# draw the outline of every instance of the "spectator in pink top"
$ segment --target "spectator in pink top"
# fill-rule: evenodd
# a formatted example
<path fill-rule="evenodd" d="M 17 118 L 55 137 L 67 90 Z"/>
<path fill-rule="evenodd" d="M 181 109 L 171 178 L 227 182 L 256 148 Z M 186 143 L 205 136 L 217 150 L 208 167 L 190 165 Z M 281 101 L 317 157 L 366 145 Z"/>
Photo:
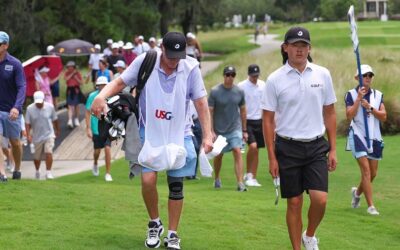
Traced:
<path fill-rule="evenodd" d="M 41 91 L 44 93 L 45 97 L 45 101 L 53 105 L 54 106 L 51 90 L 51 85 L 52 85 L 58 80 L 60 75 L 59 74 L 56 78 L 52 79 L 49 78 L 48 73 L 50 70 L 47 66 L 43 66 L 36 72 L 35 73 L 35 83 L 36 91 Z"/>
<path fill-rule="evenodd" d="M 127 67 L 128 66 L 129 66 L 133 60 L 137 57 L 137 55 L 133 50 L 133 44 L 131 42 L 127 42 L 123 48 L 123 52 L 122 54 L 124 58 Z"/>

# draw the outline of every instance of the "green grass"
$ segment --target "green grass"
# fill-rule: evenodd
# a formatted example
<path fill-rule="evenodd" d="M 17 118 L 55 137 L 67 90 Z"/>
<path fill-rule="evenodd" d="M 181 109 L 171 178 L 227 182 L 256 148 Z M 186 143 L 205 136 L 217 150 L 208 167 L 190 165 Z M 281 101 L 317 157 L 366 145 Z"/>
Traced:
<path fill-rule="evenodd" d="M 93 177 L 90 171 L 57 179 L 53 181 L 37 181 L 29 180 L 13 181 L 0 185 L 1 201 L 1 234 L 0 241 L 1 249 L 144 249 L 144 240 L 148 216 L 141 197 L 139 178 L 129 182 L 127 175 L 127 164 L 122 160 L 112 163 L 113 183 L 104 183 L 102 167 L 100 178 Z M 251 189 L 246 193 L 240 193 L 236 190 L 231 153 L 224 157 L 222 172 L 222 190 L 213 190 L 212 179 L 202 178 L 198 181 L 185 181 L 185 204 L 179 230 L 182 240 L 182 249 L 290 249 L 290 244 L 285 223 L 285 200 L 280 200 L 278 206 L 274 206 L 274 191 L 270 176 L 267 172 L 266 151 L 264 148 L 259 155 L 261 159 L 258 178 L 264 187 Z M 344 138 L 338 139 L 338 155 L 339 165 L 336 171 L 330 175 L 329 201 L 325 217 L 318 231 L 321 249 L 400 249 L 400 227 L 399 200 L 400 178 L 398 154 L 399 136 L 385 137 L 385 147 L 384 158 L 380 163 L 378 175 L 374 184 L 374 201 L 382 215 L 375 217 L 367 215 L 364 198 L 359 209 L 350 209 L 350 188 L 359 181 L 359 171 L 355 161 L 349 152 L 344 151 Z M 165 174 L 160 174 L 158 186 L 159 190 L 161 219 L 168 225 L 166 214 L 167 190 Z M 308 207 L 308 199 L 306 199 L 304 207 Z M 306 219 L 306 209 L 302 216 Z"/>
<path fill-rule="evenodd" d="M 234 53 L 236 54 L 240 53 L 247 52 L 260 46 L 248 42 L 249 38 L 246 36 L 252 34 L 252 30 L 246 29 L 236 29 L 234 30 L 222 30 L 211 32 L 203 32 L 199 33 L 198 38 L 201 43 L 203 51 L 210 53 L 216 54 L 220 57 L 217 58 L 218 60 L 223 59 L 227 56 Z M 216 60 L 213 56 L 211 59 Z"/>
<path fill-rule="evenodd" d="M 400 29 L 400 22 L 394 21 L 383 22 L 375 21 L 366 21 L 362 22 L 358 22 L 358 34 L 360 42 L 360 47 L 387 48 L 395 48 L 400 49 L 398 41 L 400 37 L 399 31 Z M 344 48 L 351 47 L 350 32 L 349 26 L 347 22 L 327 22 L 323 23 L 304 23 L 299 25 L 305 27 L 310 31 L 313 47 L 332 48 Z M 282 40 L 284 35 L 288 28 L 288 27 L 273 29 L 272 33 L 277 33 L 281 35 L 280 39 Z"/>

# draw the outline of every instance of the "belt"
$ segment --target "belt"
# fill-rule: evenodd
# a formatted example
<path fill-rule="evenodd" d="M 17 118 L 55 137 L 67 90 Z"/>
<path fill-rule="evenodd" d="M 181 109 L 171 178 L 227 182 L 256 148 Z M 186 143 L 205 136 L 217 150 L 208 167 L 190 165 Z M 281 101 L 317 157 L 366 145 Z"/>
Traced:
<path fill-rule="evenodd" d="M 294 138 L 283 136 L 277 134 L 277 136 L 285 140 L 293 141 L 302 142 L 312 142 L 323 137 L 325 135 L 321 135 L 308 139 L 300 139 Z"/>

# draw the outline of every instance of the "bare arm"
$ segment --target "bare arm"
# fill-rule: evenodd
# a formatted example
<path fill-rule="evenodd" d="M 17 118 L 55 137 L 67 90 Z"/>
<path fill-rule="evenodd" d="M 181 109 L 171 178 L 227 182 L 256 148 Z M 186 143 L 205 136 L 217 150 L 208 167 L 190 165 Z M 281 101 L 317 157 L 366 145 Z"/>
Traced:
<path fill-rule="evenodd" d="M 208 106 L 207 97 L 201 97 L 203 98 L 196 99 L 194 102 L 195 107 L 198 114 L 199 120 L 201 125 L 203 137 L 202 140 L 202 145 L 206 154 L 211 151 L 212 149 L 213 140 L 213 136 L 211 130 L 211 120 Z"/>
<path fill-rule="evenodd" d="M 213 116 L 214 108 L 209 106 L 210 120 L 211 128 L 212 136 L 215 140 L 216 136 L 213 125 L 214 124 L 213 121 Z"/>
<path fill-rule="evenodd" d="M 27 123 L 25 123 L 26 135 L 27 139 L 29 143 L 32 143 L 32 138 L 30 133 L 31 129 L 31 125 Z"/>
<path fill-rule="evenodd" d="M 264 110 L 263 109 L 262 122 L 262 126 L 263 130 L 264 140 L 266 144 L 268 154 L 269 166 L 269 171 L 272 177 L 274 178 L 278 176 L 279 176 L 279 171 L 278 164 L 275 153 L 275 147 L 274 143 L 275 133 L 275 120 L 274 118 L 275 112 Z"/>
<path fill-rule="evenodd" d="M 203 52 L 200 44 L 199 41 L 196 40 L 196 45 L 195 46 L 197 49 L 199 53 L 199 57 L 202 58 L 202 56 Z"/>
<path fill-rule="evenodd" d="M 61 75 L 61 72 L 58 76 L 52 79 L 50 79 L 50 84 L 53 85 L 58 79 L 59 81 L 59 79 Z"/>
<path fill-rule="evenodd" d="M 366 93 L 366 92 L 363 86 L 362 88 L 359 88 L 358 93 L 358 95 L 352 106 L 348 106 L 346 109 L 346 116 L 349 121 L 353 119 L 357 113 L 358 109 L 360 108 L 360 104 L 363 97 Z"/>
<path fill-rule="evenodd" d="M 89 138 L 92 138 L 91 126 L 90 119 L 91 114 L 89 110 L 86 110 L 85 113 L 85 117 L 86 129 L 86 133 Z"/>
<path fill-rule="evenodd" d="M 59 124 L 58 120 L 54 120 L 53 123 L 53 127 L 55 132 L 55 136 L 58 137 L 60 135 L 60 131 Z"/>
<path fill-rule="evenodd" d="M 381 103 L 379 109 L 380 110 L 374 109 L 370 112 L 372 113 L 370 114 L 374 115 L 379 121 L 384 122 L 385 122 L 387 118 L 387 113 L 385 107 L 383 103 Z"/>
<path fill-rule="evenodd" d="M 245 104 L 240 107 L 240 113 L 242 128 L 243 136 L 243 140 L 247 142 L 248 138 L 247 127 L 247 112 Z"/>
<path fill-rule="evenodd" d="M 38 91 L 40 90 L 40 82 L 36 81 L 35 82 L 35 90 Z"/>
<path fill-rule="evenodd" d="M 329 171 L 334 171 L 336 168 L 337 163 L 336 148 L 336 114 L 334 104 L 329 105 L 323 106 L 324 123 L 326 128 L 328 139 L 329 144 L 330 148 L 328 156 L 328 167 Z"/>
<path fill-rule="evenodd" d="M 75 69 L 71 74 L 66 74 L 65 73 L 64 78 L 67 82 L 69 80 L 75 75 L 76 71 Z"/>

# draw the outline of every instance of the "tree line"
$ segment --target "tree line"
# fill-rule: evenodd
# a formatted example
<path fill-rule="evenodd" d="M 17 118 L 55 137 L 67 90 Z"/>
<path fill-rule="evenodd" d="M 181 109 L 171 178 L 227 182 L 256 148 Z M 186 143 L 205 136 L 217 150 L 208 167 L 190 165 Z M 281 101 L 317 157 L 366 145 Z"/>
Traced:
<path fill-rule="evenodd" d="M 362 7 L 362 1 L 358 0 L 224 0 L 217 1 L 213 0 L 72 0 L 68 1 L 58 0 L 0 0 L 0 29 L 8 32 L 12 39 L 9 52 L 23 60 L 38 54 L 45 54 L 47 45 L 54 44 L 65 39 L 78 38 L 96 43 L 104 44 L 107 38 L 111 38 L 115 40 L 132 41 L 134 35 L 140 34 L 146 37 L 164 35 L 170 28 L 182 30 L 185 34 L 189 31 L 195 32 L 199 29 L 208 29 L 214 27 L 216 23 L 223 23 L 235 14 L 240 14 L 244 17 L 255 13 L 258 22 L 263 22 L 265 14 L 269 14 L 273 20 L 288 22 L 302 22 L 311 21 L 315 17 L 322 17 L 326 20 L 345 20 L 348 7 L 351 3 Z M 389 10 L 400 11 L 400 0 L 391 0 Z"/>

